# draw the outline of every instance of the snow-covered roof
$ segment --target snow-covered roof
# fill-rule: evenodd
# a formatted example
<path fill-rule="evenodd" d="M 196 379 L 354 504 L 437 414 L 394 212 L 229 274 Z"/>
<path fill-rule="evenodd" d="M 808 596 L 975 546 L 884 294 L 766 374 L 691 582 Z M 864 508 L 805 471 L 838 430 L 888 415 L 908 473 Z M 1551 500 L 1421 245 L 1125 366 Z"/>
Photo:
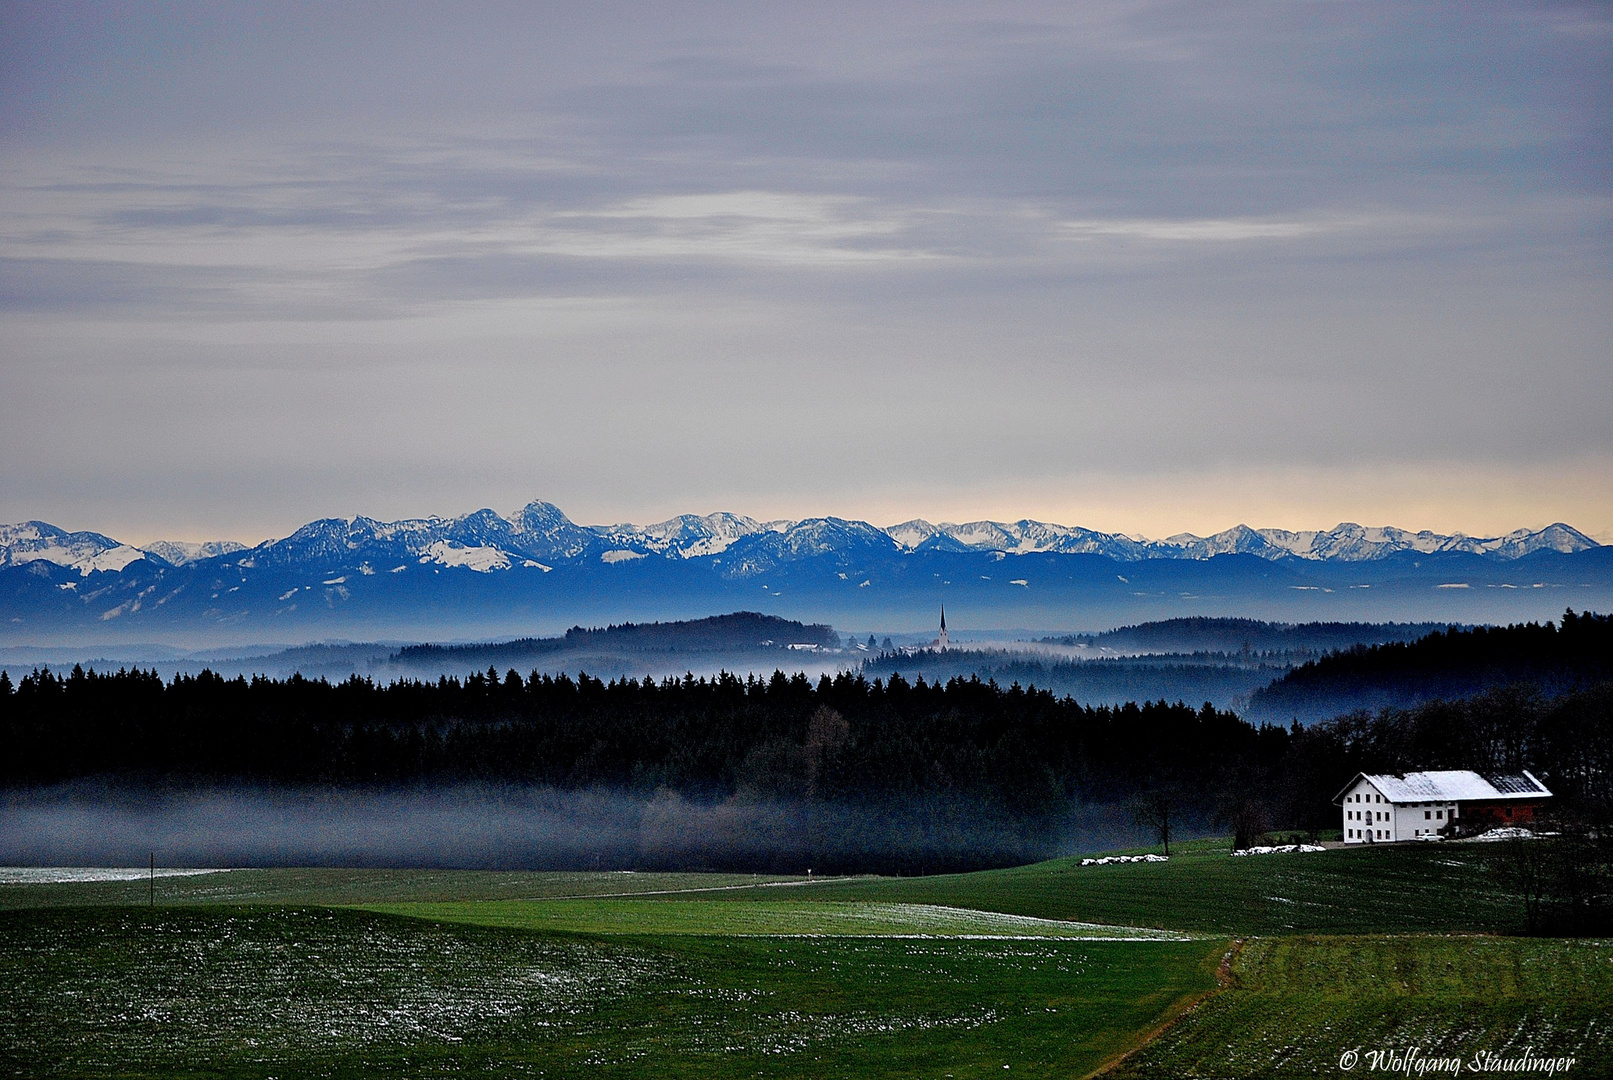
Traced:
<path fill-rule="evenodd" d="M 1487 777 L 1471 770 L 1445 770 L 1407 773 L 1403 775 L 1358 773 L 1334 798 L 1335 804 L 1363 778 L 1392 803 L 1408 803 L 1434 801 L 1483 801 L 1550 797 L 1552 793 L 1539 780 L 1526 770 L 1516 774 L 1492 774 Z"/>

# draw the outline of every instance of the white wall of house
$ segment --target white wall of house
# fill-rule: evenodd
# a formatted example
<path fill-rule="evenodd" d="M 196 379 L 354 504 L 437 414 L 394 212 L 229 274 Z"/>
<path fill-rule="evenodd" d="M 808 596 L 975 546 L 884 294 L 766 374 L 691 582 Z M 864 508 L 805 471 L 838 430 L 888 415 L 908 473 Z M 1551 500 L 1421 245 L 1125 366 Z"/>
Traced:
<path fill-rule="evenodd" d="M 1449 824 L 1455 810 L 1454 804 L 1438 801 L 1397 805 L 1394 812 L 1397 836 L 1402 839 L 1416 839 L 1423 836 L 1436 834 Z"/>
<path fill-rule="evenodd" d="M 1342 805 L 1342 838 L 1348 844 L 1410 840 L 1437 833 L 1448 825 L 1456 813 L 1455 804 L 1444 801 L 1433 801 L 1396 804 L 1390 801 L 1369 780 L 1361 779 L 1345 794 Z"/>
<path fill-rule="evenodd" d="M 1391 839 L 1395 824 L 1393 820 L 1393 807 L 1369 781 L 1361 779 L 1346 793 L 1343 803 L 1342 835 L 1346 843 L 1364 843 L 1370 841 L 1386 841 Z"/>

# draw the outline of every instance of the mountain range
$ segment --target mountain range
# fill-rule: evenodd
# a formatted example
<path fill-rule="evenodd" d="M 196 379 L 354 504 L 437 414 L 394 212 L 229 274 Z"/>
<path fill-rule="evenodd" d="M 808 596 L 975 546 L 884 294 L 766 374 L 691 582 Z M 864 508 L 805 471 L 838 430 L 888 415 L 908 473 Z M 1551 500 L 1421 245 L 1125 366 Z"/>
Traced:
<path fill-rule="evenodd" d="M 491 572 L 519 565 L 542 568 L 594 558 L 610 563 L 652 556 L 687 559 L 715 556 L 748 538 L 759 538 L 730 575 L 761 572 L 777 562 L 823 555 L 834 549 L 868 545 L 906 551 L 1096 554 L 1125 562 L 1157 558 L 1200 559 L 1237 552 L 1272 559 L 1368 561 L 1407 551 L 1425 554 L 1460 552 L 1511 560 L 1542 550 L 1570 553 L 1599 547 L 1595 541 L 1563 523 L 1488 538 L 1342 523 L 1329 530 L 1291 531 L 1237 526 L 1204 538 L 1186 532 L 1159 540 L 1029 520 L 932 524 L 919 518 L 886 528 L 833 517 L 762 522 L 737 514 L 683 515 L 652 525 L 579 526 L 551 503 L 536 500 L 507 518 L 487 509 L 452 518 L 435 517 L 386 522 L 364 517 L 316 520 L 283 539 L 267 541 L 251 549 L 247 558 L 281 564 L 347 558 L 356 552 Z M 135 547 L 94 532 L 68 532 L 42 521 L 0 526 L 0 568 L 41 560 L 88 574 L 97 571 L 119 571 L 140 558 L 176 567 L 250 550 L 233 541 L 195 542 L 160 541 Z"/>
<path fill-rule="evenodd" d="M 913 520 L 885 528 L 836 517 L 761 522 L 737 514 L 684 515 L 649 525 L 578 525 L 551 503 L 536 500 L 507 517 L 486 509 L 456 517 L 382 521 L 365 517 L 315 520 L 286 537 L 248 547 L 232 542 L 127 544 L 97 532 L 69 532 L 38 520 L 0 527 L 0 641 L 120 639 L 250 640 L 317 632 L 485 637 L 503 633 L 554 632 L 572 623 L 690 617 L 757 605 L 759 592 L 792 617 L 895 629 L 926 623 L 941 602 L 995 624 L 1070 629 L 1102 629 L 1104 619 L 1216 613 L 1265 617 L 1484 618 L 1471 598 L 1427 594 L 1427 589 L 1566 589 L 1581 607 L 1611 596 L 1609 549 L 1563 523 L 1486 538 L 1341 524 L 1329 530 L 1295 532 L 1240 526 L 1206 537 L 1184 533 L 1158 540 L 1035 521 L 942 523 Z M 1496 610 L 1518 611 L 1518 597 L 1492 596 Z M 1385 589 L 1326 604 L 1322 595 Z M 1423 592 L 1391 602 L 1407 586 Z"/>

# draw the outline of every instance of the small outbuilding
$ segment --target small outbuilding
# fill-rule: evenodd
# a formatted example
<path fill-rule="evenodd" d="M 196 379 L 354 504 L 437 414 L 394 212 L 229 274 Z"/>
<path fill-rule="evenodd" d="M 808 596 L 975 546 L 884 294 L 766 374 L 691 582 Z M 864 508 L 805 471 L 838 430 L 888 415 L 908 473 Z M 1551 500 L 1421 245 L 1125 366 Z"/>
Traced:
<path fill-rule="evenodd" d="M 1483 775 L 1466 769 L 1407 773 L 1403 775 L 1358 773 L 1331 801 L 1342 808 L 1343 838 L 1346 844 L 1402 841 L 1452 835 L 1459 827 L 1464 831 L 1475 831 L 1489 825 L 1506 825 L 1533 822 L 1538 809 L 1553 795 L 1531 772 Z"/>

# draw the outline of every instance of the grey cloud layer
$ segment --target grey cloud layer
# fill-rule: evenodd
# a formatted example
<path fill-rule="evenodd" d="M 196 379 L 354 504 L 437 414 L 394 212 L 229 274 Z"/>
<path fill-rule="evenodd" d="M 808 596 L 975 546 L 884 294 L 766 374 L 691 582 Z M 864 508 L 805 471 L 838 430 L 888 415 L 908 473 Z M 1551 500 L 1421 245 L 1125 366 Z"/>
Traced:
<path fill-rule="evenodd" d="M 758 492 L 831 513 L 873 460 L 909 500 L 946 483 L 1079 485 L 1083 469 L 1166 471 L 1281 460 L 1335 467 L 1469 461 L 1495 467 L 1613 453 L 1607 352 L 1613 21 L 1596 5 L 1357 5 L 1016 4 L 989 21 L 973 6 L 579 5 L 193 8 L 104 5 L 0 7 L 0 263 L 0 391 L 29 407 L 0 437 L 0 502 L 12 517 L 121 519 L 105 500 L 167 501 L 175 521 L 264 489 L 276 522 L 424 495 L 431 511 L 481 477 L 476 503 L 540 489 L 623 518 L 704 496 L 753 506 Z M 1613 527 L 1613 504 L 1576 519 Z M 947 451 L 915 441 L 946 429 Z"/>

